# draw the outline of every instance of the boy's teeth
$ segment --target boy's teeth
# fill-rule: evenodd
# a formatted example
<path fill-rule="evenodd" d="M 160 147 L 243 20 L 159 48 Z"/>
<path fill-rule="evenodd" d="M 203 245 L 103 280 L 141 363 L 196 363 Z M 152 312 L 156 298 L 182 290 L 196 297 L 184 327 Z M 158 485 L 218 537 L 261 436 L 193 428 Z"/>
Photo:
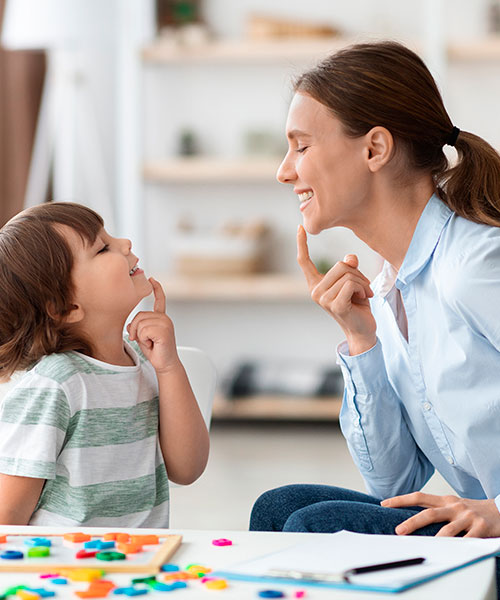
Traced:
<path fill-rule="evenodd" d="M 298 199 L 299 197 L 300 202 L 304 202 L 311 198 L 313 196 L 313 192 L 312 191 L 308 191 L 303 193 L 298 194 Z"/>

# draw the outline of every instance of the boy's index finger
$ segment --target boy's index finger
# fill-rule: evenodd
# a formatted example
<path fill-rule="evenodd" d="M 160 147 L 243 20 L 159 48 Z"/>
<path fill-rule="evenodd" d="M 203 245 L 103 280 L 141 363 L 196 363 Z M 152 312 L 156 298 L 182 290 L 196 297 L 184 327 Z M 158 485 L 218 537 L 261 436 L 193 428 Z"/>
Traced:
<path fill-rule="evenodd" d="M 310 257 L 307 242 L 307 235 L 302 225 L 300 225 L 297 232 L 297 261 L 303 272 L 310 290 L 322 279 L 322 275 L 319 273 Z"/>
<path fill-rule="evenodd" d="M 153 311 L 158 312 L 165 313 L 166 309 L 166 299 L 165 294 L 162 287 L 160 283 L 150 276 L 149 280 L 152 285 L 153 289 L 154 299 L 154 304 Z"/>

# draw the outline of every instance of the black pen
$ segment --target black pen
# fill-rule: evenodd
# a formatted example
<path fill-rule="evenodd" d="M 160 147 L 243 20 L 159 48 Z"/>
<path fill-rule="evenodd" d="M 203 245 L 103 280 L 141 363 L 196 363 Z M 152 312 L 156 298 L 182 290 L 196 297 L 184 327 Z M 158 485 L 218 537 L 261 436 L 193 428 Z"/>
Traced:
<path fill-rule="evenodd" d="M 415 558 L 392 562 L 384 563 L 350 569 L 342 573 L 343 580 L 350 583 L 349 576 L 378 571 L 386 570 L 421 564 L 426 559 L 422 557 L 417 558 Z"/>

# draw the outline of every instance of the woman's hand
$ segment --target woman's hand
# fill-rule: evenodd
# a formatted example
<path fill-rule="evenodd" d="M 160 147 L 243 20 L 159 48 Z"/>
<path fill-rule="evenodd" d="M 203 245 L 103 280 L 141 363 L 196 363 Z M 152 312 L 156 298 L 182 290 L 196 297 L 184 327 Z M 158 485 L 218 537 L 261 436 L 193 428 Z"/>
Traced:
<path fill-rule="evenodd" d="M 153 311 L 142 311 L 137 313 L 127 328 L 130 340 L 136 340 L 145 356 L 151 363 L 158 374 L 167 372 L 173 367 L 178 366 L 179 362 L 177 351 L 173 324 L 169 317 L 165 314 L 166 304 L 165 294 L 160 283 L 151 277 L 149 280 L 152 286 L 155 300 Z"/>
<path fill-rule="evenodd" d="M 388 498 L 380 503 L 383 507 L 398 508 L 419 506 L 427 508 L 408 519 L 396 527 L 396 534 L 401 535 L 410 534 L 421 528 L 434 523 L 447 522 L 436 535 L 453 537 L 465 531 L 465 537 L 487 538 L 500 536 L 500 513 L 493 499 L 481 500 L 465 499 L 451 495 L 439 496 L 419 492 Z"/>
<path fill-rule="evenodd" d="M 354 255 L 347 255 L 343 262 L 338 262 L 324 275 L 320 274 L 317 270 L 309 255 L 306 232 L 303 227 L 299 226 L 297 237 L 298 254 L 297 259 L 306 279 L 312 299 L 332 316 L 339 324 L 345 334 L 351 355 L 361 354 L 376 345 L 376 323 L 370 309 L 369 298 L 373 296 L 369 281 L 358 269 L 358 258 Z"/>

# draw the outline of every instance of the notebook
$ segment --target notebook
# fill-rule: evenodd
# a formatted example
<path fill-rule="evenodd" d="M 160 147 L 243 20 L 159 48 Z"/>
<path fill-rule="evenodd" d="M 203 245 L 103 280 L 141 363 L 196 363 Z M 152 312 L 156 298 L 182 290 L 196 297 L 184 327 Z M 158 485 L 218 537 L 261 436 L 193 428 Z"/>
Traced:
<path fill-rule="evenodd" d="M 371 535 L 343 531 L 333 534 L 317 534 L 316 538 L 293 545 L 288 548 L 237 564 L 212 574 L 226 579 L 333 587 L 337 588 L 367 590 L 382 592 L 399 592 L 479 561 L 493 556 L 500 551 L 500 538 L 481 539 L 473 538 L 456 538 L 421 536 Z M 415 558 L 424 557 L 422 564 L 349 576 L 349 582 L 343 581 L 343 574 L 351 569 L 372 565 Z"/>

